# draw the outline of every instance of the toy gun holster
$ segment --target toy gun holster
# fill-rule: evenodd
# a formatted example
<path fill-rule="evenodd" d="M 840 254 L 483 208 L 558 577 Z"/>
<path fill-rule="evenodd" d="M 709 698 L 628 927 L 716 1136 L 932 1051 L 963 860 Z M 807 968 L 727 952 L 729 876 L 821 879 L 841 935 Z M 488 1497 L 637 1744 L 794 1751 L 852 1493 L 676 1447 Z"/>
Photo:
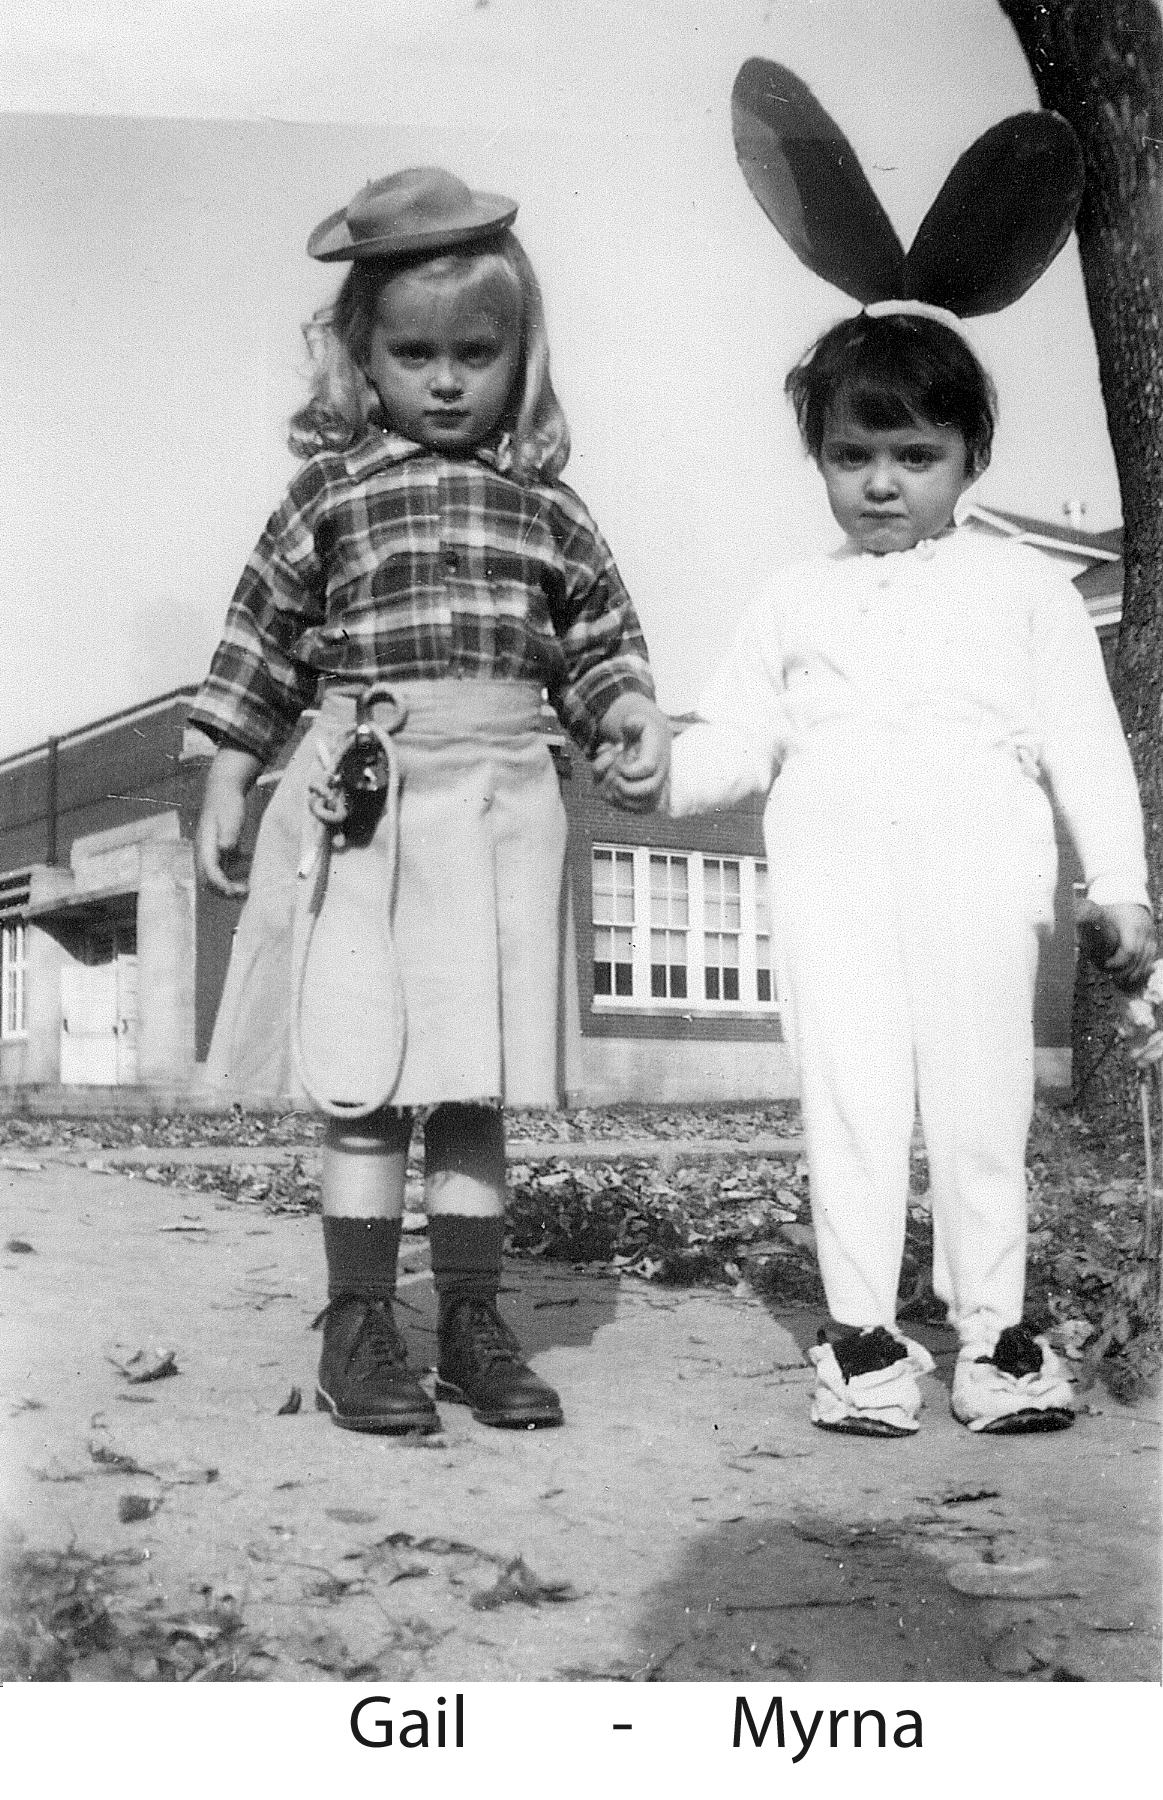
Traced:
<path fill-rule="evenodd" d="M 341 746 L 328 779 L 326 799 L 313 799 L 312 812 L 331 830 L 333 849 L 365 848 L 371 843 L 384 811 L 394 780 L 390 737 L 403 723 L 404 711 L 384 685 L 376 683 L 357 698 L 354 730 Z M 378 705 L 381 717 L 373 717 L 373 711 Z"/>
<path fill-rule="evenodd" d="M 309 790 L 310 827 L 300 868 L 293 936 L 292 1049 L 296 1071 L 303 1088 L 321 1110 L 333 1117 L 363 1118 L 390 1102 L 402 1067 L 406 1035 L 405 997 L 391 926 L 399 853 L 400 770 L 393 736 L 403 725 L 406 709 L 384 685 L 373 685 L 357 698 L 354 726 L 326 758 L 326 784 Z"/>
<path fill-rule="evenodd" d="M 366 722 L 360 722 L 336 766 L 332 780 L 347 806 L 341 830 L 347 845 L 357 848 L 366 847 L 373 837 L 386 803 L 390 779 L 388 759 L 379 737 Z"/>

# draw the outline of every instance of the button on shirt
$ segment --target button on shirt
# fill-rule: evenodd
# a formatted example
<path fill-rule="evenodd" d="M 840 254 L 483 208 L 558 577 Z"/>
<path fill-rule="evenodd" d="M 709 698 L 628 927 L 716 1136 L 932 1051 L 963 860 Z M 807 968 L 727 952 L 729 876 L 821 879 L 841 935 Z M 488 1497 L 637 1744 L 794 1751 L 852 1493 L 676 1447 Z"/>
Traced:
<path fill-rule="evenodd" d="M 584 750 L 592 750 L 601 716 L 621 693 L 654 693 L 641 626 L 609 550 L 578 496 L 561 482 L 519 484 L 499 472 L 489 451 L 454 460 L 375 431 L 347 451 L 324 451 L 303 464 L 261 536 L 231 602 L 222 638 L 189 722 L 268 761 L 277 754 L 324 676 L 358 681 L 463 677 L 531 682 L 546 688 L 562 721 Z"/>

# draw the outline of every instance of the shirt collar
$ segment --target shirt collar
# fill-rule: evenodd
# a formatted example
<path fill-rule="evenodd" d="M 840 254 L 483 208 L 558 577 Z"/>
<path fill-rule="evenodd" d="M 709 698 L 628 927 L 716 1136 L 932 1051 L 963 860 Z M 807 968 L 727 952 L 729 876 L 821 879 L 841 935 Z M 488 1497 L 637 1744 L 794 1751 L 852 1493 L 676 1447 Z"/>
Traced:
<path fill-rule="evenodd" d="M 832 553 L 833 559 L 838 561 L 863 560 L 900 566 L 899 559 L 914 558 L 924 561 L 931 559 L 943 546 L 952 541 L 959 534 L 960 528 L 954 521 L 934 537 L 923 539 L 907 550 L 891 551 L 879 556 L 863 550 L 847 538 Z"/>
<path fill-rule="evenodd" d="M 355 479 L 360 479 L 377 468 L 394 466 L 408 460 L 435 453 L 399 434 L 372 427 L 343 454 L 348 473 Z M 468 460 L 501 472 L 508 468 L 507 448 L 508 440 L 507 434 L 497 445 L 481 445 L 474 450 Z"/>

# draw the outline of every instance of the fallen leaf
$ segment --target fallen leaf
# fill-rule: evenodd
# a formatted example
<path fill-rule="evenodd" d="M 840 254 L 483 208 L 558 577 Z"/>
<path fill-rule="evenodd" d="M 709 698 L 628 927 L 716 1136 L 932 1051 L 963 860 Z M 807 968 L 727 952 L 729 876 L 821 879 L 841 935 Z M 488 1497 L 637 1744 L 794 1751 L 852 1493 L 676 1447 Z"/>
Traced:
<path fill-rule="evenodd" d="M 511 1560 L 491 1588 L 479 1591 L 472 1596 L 470 1604 L 477 1611 L 495 1610 L 503 1605 L 514 1602 L 535 1606 L 544 1601 L 559 1603 L 574 1601 L 580 1597 L 570 1582 L 545 1583 L 528 1568 L 521 1556 Z"/>
<path fill-rule="evenodd" d="M 159 1501 L 142 1495 L 127 1494 L 119 1497 L 118 1504 L 118 1518 L 122 1523 L 139 1522 L 150 1517 L 157 1509 Z"/>
<path fill-rule="evenodd" d="M 114 1472 L 126 1474 L 153 1476 L 154 1472 L 142 1466 L 134 1459 L 97 1442 L 91 1441 L 89 1445 L 89 1454 L 92 1460 Z"/>
<path fill-rule="evenodd" d="M 176 1358 L 176 1351 L 158 1346 L 152 1350 L 141 1348 L 124 1360 L 111 1353 L 108 1358 L 130 1384 L 142 1384 L 175 1376 L 179 1373 Z"/>
<path fill-rule="evenodd" d="M 14 1254 L 35 1254 L 34 1247 L 24 1239 L 12 1238 L 5 1243 L 5 1251 Z"/>

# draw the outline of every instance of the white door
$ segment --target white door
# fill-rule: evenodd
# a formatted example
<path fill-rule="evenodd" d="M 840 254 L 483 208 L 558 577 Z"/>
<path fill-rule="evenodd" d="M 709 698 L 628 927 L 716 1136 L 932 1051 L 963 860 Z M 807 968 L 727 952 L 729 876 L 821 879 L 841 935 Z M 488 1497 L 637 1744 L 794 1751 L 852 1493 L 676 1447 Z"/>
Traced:
<path fill-rule="evenodd" d="M 137 1080 L 137 1029 L 136 956 L 116 956 L 112 961 L 95 965 L 68 964 L 61 971 L 62 1024 L 61 1031 L 61 1080 L 62 1084 L 115 1085 Z"/>
<path fill-rule="evenodd" d="M 120 954 L 115 957 L 117 1009 L 117 1039 L 116 1080 L 119 1085 L 136 1084 L 138 1077 L 137 1035 L 138 1017 L 137 957 L 131 954 Z"/>

